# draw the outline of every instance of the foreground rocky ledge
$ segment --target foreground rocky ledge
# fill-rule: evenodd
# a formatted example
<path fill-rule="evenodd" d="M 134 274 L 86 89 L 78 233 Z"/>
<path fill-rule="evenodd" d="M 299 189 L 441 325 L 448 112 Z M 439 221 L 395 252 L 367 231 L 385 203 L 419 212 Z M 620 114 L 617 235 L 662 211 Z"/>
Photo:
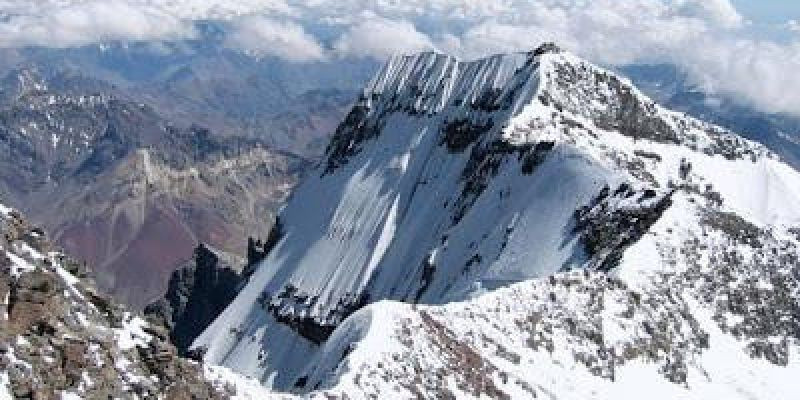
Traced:
<path fill-rule="evenodd" d="M 32 226 L 17 212 L 0 205 L 0 322 L 0 399 L 111 398 L 120 399 L 155 398 L 178 399 L 222 399 L 231 397 L 227 390 L 206 380 L 201 365 L 178 357 L 176 348 L 169 342 L 166 329 L 162 326 L 148 322 L 99 293 L 87 276 L 84 265 L 54 250 L 42 230 Z"/>

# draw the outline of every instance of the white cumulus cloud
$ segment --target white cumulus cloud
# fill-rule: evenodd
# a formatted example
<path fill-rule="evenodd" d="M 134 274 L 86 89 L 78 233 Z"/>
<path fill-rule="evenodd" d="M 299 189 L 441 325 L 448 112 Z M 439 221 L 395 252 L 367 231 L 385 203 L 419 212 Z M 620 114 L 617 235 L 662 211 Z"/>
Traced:
<path fill-rule="evenodd" d="M 251 16 L 235 21 L 232 31 L 226 39 L 226 46 L 244 51 L 257 56 L 275 56 L 293 62 L 302 62 L 323 60 L 325 56 L 325 50 L 318 42 L 315 37 L 307 33 L 302 26 L 288 21 L 279 21 L 260 16 Z"/>
<path fill-rule="evenodd" d="M 673 63 L 688 71 L 693 80 L 711 92 L 728 94 L 767 111 L 800 114 L 800 79 L 793 78 L 800 65 L 797 57 L 800 37 L 792 32 L 800 30 L 797 21 L 787 23 L 783 40 L 756 39 L 748 22 L 728 0 L 407 0 L 401 1 L 339 0 L 0 0 L 0 47 L 39 46 L 67 47 L 112 40 L 179 40 L 193 35 L 192 22 L 200 20 L 225 20 L 230 29 L 224 45 L 253 54 L 280 57 L 292 62 L 318 61 L 345 62 L 347 57 L 369 57 L 381 60 L 392 54 L 434 49 L 466 58 L 475 58 L 498 52 L 529 50 L 544 41 L 555 41 L 563 47 L 595 62 L 611 65 L 638 63 Z"/>
<path fill-rule="evenodd" d="M 120 40 L 133 41 L 184 39 L 194 36 L 192 24 L 172 14 L 153 7 L 137 5 L 127 1 L 116 0 L 93 1 L 49 7 L 46 2 L 26 13 L 19 13 L 18 6 L 4 10 L 0 9 L 0 16 L 6 15 L 0 19 L 0 47 L 38 46 L 53 47 L 67 47 L 80 46 L 99 42 Z M 37 2 L 31 2 L 30 6 L 35 6 Z"/>
<path fill-rule="evenodd" d="M 698 18 L 716 25 L 727 28 L 734 28 L 742 26 L 746 20 L 736 9 L 729 0 L 678 0 L 675 4 L 677 7 L 678 15 L 683 15 Z"/>
<path fill-rule="evenodd" d="M 346 56 L 350 55 L 360 57 L 371 57 L 381 59 L 386 58 L 394 54 L 404 54 L 435 49 L 434 44 L 428 36 L 418 31 L 414 25 L 404 20 L 394 20 L 377 17 L 368 17 L 368 18 L 352 25 L 335 41 L 333 48 L 337 54 Z"/>

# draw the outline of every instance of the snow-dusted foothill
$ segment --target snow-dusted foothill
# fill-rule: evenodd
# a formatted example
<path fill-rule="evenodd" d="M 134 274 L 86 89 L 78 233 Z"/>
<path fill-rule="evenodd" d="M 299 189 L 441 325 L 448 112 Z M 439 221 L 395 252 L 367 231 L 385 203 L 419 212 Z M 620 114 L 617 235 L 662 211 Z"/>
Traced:
<path fill-rule="evenodd" d="M 336 132 L 317 171 L 296 189 L 280 216 L 280 238 L 234 301 L 193 344 L 208 362 L 229 368 L 278 391 L 313 397 L 384 398 L 639 398 L 644 393 L 665 398 L 789 398 L 800 391 L 795 381 L 800 320 L 798 243 L 800 232 L 800 175 L 765 148 L 718 127 L 660 107 L 625 80 L 548 44 L 533 51 L 464 62 L 434 52 L 393 58 L 369 84 Z"/>

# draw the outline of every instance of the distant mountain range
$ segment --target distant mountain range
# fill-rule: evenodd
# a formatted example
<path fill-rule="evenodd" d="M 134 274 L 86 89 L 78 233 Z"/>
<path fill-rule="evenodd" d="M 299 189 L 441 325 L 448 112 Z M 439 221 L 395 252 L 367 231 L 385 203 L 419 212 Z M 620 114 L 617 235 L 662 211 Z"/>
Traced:
<path fill-rule="evenodd" d="M 295 64 L 277 59 L 252 57 L 225 48 L 210 28 L 202 40 L 172 43 L 113 44 L 64 49 L 0 49 L 0 77 L 20 68 L 36 68 L 44 77 L 56 82 L 59 76 L 74 74 L 104 82 L 131 97 L 156 109 L 161 116 L 179 125 L 200 125 L 220 135 L 255 137 L 272 147 L 307 157 L 320 155 L 329 135 L 352 103 L 356 92 L 379 65 L 370 60 Z"/>
<path fill-rule="evenodd" d="M 163 293 L 171 270 L 190 257 L 197 242 L 206 242 L 235 253 L 244 254 L 248 237 L 266 235 L 274 212 L 283 202 L 306 163 L 302 158 L 275 149 L 257 138 L 218 135 L 198 126 L 181 126 L 169 121 L 151 107 L 136 101 L 114 86 L 82 76 L 60 74 L 47 79 L 34 69 L 21 69 L 6 76 L 0 89 L 0 194 L 6 202 L 31 214 L 51 231 L 60 245 L 93 267 L 99 286 L 139 308 Z"/>

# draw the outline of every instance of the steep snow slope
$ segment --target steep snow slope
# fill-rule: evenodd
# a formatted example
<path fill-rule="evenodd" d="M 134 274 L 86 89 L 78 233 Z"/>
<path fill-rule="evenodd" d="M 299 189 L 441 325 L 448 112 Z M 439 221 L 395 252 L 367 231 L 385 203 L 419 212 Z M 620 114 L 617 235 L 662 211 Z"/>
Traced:
<path fill-rule="evenodd" d="M 440 358 L 420 360 L 420 355 L 432 350 L 442 323 L 449 330 L 465 321 L 456 315 L 458 307 L 489 307 L 510 290 L 542 286 L 542 281 L 525 282 L 464 304 L 430 307 L 444 317 L 408 342 L 395 334 L 402 321 L 422 317 L 408 307 L 383 303 L 371 306 L 336 329 L 349 315 L 366 305 L 386 298 L 411 303 L 442 304 L 474 298 L 488 291 L 573 269 L 615 271 L 625 285 L 648 287 L 650 277 L 672 270 L 690 269 L 687 260 L 670 259 L 661 244 L 682 243 L 693 236 L 678 234 L 668 221 L 683 221 L 702 235 L 716 227 L 734 240 L 744 240 L 747 254 L 755 253 L 754 237 L 762 234 L 777 242 L 788 236 L 788 227 L 800 225 L 800 176 L 763 148 L 719 128 L 661 108 L 622 79 L 547 44 L 530 53 L 500 55 L 469 63 L 434 53 L 392 59 L 373 80 L 335 134 L 317 173 L 298 188 L 280 215 L 280 239 L 233 303 L 194 343 L 208 361 L 247 374 L 274 388 L 305 391 L 363 377 L 358 368 L 374 372 L 386 366 L 374 352 L 419 363 L 406 377 L 413 380 Z M 437 397 L 437 387 L 397 379 L 343 387 L 348 392 L 370 394 L 370 384 L 385 392 L 405 388 L 424 397 Z M 496 395 L 514 393 L 498 386 L 454 390 L 448 383 L 449 392 Z M 797 321 L 795 292 L 781 298 L 789 316 Z M 371 337 L 385 337 L 386 347 L 350 345 Z M 444 335 L 474 351 L 463 332 Z M 482 371 L 476 376 L 462 376 L 468 386 L 492 373 Z M 782 260 L 782 268 L 797 271 L 797 261 Z M 592 316 L 592 309 L 575 309 L 575 315 Z M 474 365 L 458 371 L 474 375 Z M 659 226 L 670 235 L 654 236 Z M 777 254 L 794 254 L 776 245 Z M 507 324 L 510 341 L 515 324 Z M 478 318 L 494 318 L 484 311 Z M 369 315 L 381 315 L 373 324 Z"/>
<path fill-rule="evenodd" d="M 639 399 L 643 393 L 654 399 L 694 398 L 793 399 L 800 390 L 796 377 L 800 370 L 800 230 L 790 211 L 769 199 L 784 185 L 796 178 L 793 171 L 773 162 L 729 161 L 710 162 L 701 155 L 690 158 L 692 150 L 674 149 L 677 169 L 668 206 L 640 238 L 616 258 L 612 271 L 559 272 L 547 278 L 525 281 L 464 302 L 422 307 L 387 301 L 371 304 L 344 321 L 317 353 L 299 379 L 297 387 L 312 397 L 401 398 L 525 398 L 582 399 L 588 398 Z M 597 249 L 588 265 L 604 269 L 603 262 L 619 248 L 616 236 L 629 237 L 649 215 L 633 211 L 644 195 L 625 183 L 602 192 L 574 217 L 588 249 Z M 620 155 L 635 148 L 655 154 L 670 154 L 658 144 L 630 142 L 619 136 L 609 149 Z M 749 166 L 762 175 L 749 181 L 743 173 L 738 183 L 754 191 L 746 196 L 731 182 Z M 705 189 L 706 176 L 725 179 L 725 172 L 732 175 L 719 189 Z M 681 155 L 692 163 L 691 171 L 680 181 Z M 777 215 L 788 216 L 774 224 L 759 222 Z M 781 193 L 792 204 L 791 189 Z M 654 165 L 653 176 L 665 173 Z M 753 184 L 765 179 L 764 189 Z M 650 202 L 660 202 L 658 194 Z"/>

